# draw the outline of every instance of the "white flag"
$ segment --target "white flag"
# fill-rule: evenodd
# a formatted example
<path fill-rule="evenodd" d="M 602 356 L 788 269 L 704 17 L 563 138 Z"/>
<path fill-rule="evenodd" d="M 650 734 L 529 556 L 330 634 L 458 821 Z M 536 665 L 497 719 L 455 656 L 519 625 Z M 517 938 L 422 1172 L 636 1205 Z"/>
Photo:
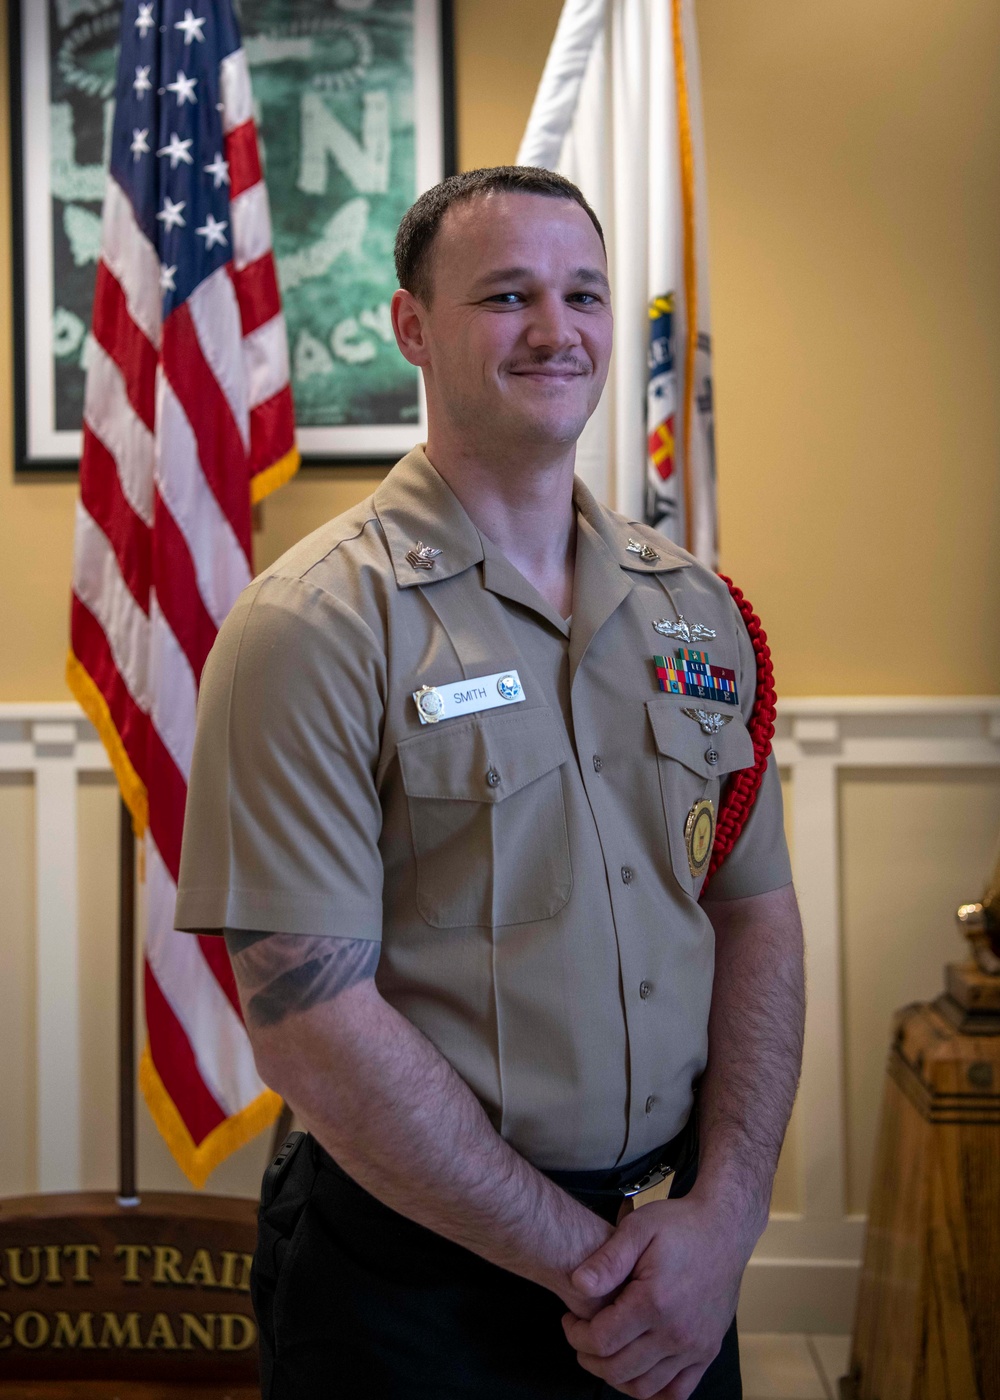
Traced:
<path fill-rule="evenodd" d="M 577 470 L 598 497 L 630 517 L 647 519 L 713 569 L 718 563 L 704 150 L 693 0 L 566 0 L 516 161 L 555 170 L 577 183 L 604 225 L 616 316 L 615 349 L 606 392 L 578 445 Z"/>

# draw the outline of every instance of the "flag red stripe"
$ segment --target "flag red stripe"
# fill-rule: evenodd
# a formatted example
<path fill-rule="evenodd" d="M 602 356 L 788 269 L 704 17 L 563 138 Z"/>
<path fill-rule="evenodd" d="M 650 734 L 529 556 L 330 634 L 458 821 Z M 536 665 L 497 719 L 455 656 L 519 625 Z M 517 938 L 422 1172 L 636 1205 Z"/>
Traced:
<path fill-rule="evenodd" d="M 220 987 L 229 1000 L 241 1022 L 243 1018 L 234 976 L 224 940 L 218 937 L 199 936 L 199 944 L 205 960 L 215 977 Z"/>
<path fill-rule="evenodd" d="M 87 511 L 106 536 L 113 549 L 123 577 L 132 594 L 144 611 L 148 614 L 150 578 L 152 534 L 145 522 L 138 516 L 124 496 L 114 457 L 85 422 L 83 432 L 83 449 L 80 471 L 81 501 Z"/>
<path fill-rule="evenodd" d="M 152 574 L 159 604 L 175 638 L 186 656 L 198 683 L 206 658 L 216 638 L 216 628 L 199 592 L 195 568 L 187 542 L 162 498 L 157 494 L 154 505 L 155 527 L 152 533 Z"/>
<path fill-rule="evenodd" d="M 176 885 L 178 881 L 186 790 L 184 778 L 153 724 L 149 728 L 149 810 L 150 832 L 166 868 Z M 236 985 L 224 944 L 219 940 L 206 938 L 201 940 L 206 963 L 238 1015 L 242 1017 Z"/>
<path fill-rule="evenodd" d="M 260 181 L 262 177 L 256 128 L 251 119 L 232 129 L 225 137 L 225 155 L 229 165 L 230 187 L 230 200 L 234 199 L 240 194 Z"/>
<path fill-rule="evenodd" d="M 148 768 L 147 787 L 149 795 L 149 813 L 150 831 L 172 880 L 177 884 L 179 877 L 180 853 L 186 795 L 186 783 L 173 758 L 162 741 L 154 723 L 150 723 L 148 735 Z"/>
<path fill-rule="evenodd" d="M 196 1145 L 201 1143 L 227 1116 L 203 1080 L 188 1037 L 162 992 L 147 961 L 144 974 L 146 1020 L 152 1059 L 169 1098 L 179 1109 L 187 1129 Z"/>
<path fill-rule="evenodd" d="M 105 699 L 113 722 L 132 765 L 141 781 L 145 783 L 147 770 L 147 736 L 150 729 L 148 718 L 133 698 L 115 663 L 109 644 L 100 624 L 84 603 L 74 594 L 71 603 L 71 640 L 74 653 Z"/>
<path fill-rule="evenodd" d="M 249 562 L 251 557 L 251 532 L 248 490 L 249 475 L 244 447 L 229 403 L 202 351 L 191 313 L 186 303 L 182 303 L 168 316 L 163 329 L 163 369 L 187 417 L 196 438 L 201 469 Z"/>
<path fill-rule="evenodd" d="M 243 334 L 248 335 L 281 312 L 281 303 L 273 254 L 269 252 L 237 271 L 233 263 L 228 264 L 240 309 Z"/>
<path fill-rule="evenodd" d="M 98 264 L 93 306 L 93 335 L 121 371 L 130 403 L 143 423 L 153 432 L 155 423 L 155 376 L 157 361 L 157 351 L 130 315 L 124 290 L 102 259 Z"/>
<path fill-rule="evenodd" d="M 251 457 L 251 477 L 272 466 L 294 447 L 294 408 L 290 386 L 286 386 L 269 399 L 250 411 Z"/>

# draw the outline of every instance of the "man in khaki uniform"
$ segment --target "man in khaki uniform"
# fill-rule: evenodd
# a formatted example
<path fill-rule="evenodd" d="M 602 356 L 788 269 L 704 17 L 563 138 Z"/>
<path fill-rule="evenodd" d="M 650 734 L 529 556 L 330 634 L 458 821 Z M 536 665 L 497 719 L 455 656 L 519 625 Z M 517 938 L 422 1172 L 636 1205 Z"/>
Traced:
<path fill-rule="evenodd" d="M 740 1392 L 733 1314 L 743 1269 L 766 1219 L 771 1182 L 797 1079 L 802 1031 L 802 951 L 772 759 L 744 830 L 699 903 L 724 782 L 755 761 L 747 725 L 756 686 L 753 648 L 725 584 L 660 535 L 603 508 L 572 475 L 576 440 L 603 389 L 611 346 L 611 311 L 601 228 L 576 188 L 550 173 L 503 168 L 455 177 L 419 199 L 399 230 L 394 324 L 401 352 L 424 373 L 429 441 L 402 459 L 370 499 L 309 536 L 247 589 L 223 627 L 203 678 L 178 901 L 178 928 L 225 934 L 259 1068 L 310 1129 L 265 1192 L 253 1291 L 261 1325 L 265 1398 L 551 1400 L 604 1396 L 736 1397 Z M 672 1195 L 627 1214 L 625 1191 L 674 1169 Z"/>

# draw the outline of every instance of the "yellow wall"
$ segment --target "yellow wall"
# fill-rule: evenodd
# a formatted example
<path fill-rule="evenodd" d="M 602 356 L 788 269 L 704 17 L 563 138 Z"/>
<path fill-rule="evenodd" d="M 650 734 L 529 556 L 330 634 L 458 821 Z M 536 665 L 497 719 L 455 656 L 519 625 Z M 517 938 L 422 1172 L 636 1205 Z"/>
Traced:
<path fill-rule="evenodd" d="M 1000 688 L 1000 549 L 1000 417 L 996 384 L 1000 375 L 1000 9 L 995 0 L 835 0 L 696 0 L 703 60 L 717 387 L 723 561 L 758 607 L 774 643 L 779 693 L 992 693 Z"/>
<path fill-rule="evenodd" d="M 884 0 L 873 6 L 861 0 L 696 0 L 701 37 L 708 155 L 723 565 L 743 584 L 772 634 L 782 693 L 973 693 L 1000 690 L 1000 633 L 992 606 L 1000 591 L 997 377 L 1000 369 L 1000 269 L 994 245 L 1000 194 L 1000 10 L 992 0 Z M 0 700 L 62 699 L 74 492 L 72 482 L 13 481 L 12 459 L 7 63 L 0 61 Z M 467 166 L 513 159 L 558 14 L 560 0 L 456 0 L 460 163 Z M 370 491 L 379 473 L 356 470 L 305 474 L 267 503 L 257 558 L 264 565 L 297 537 Z M 0 0 L 0 43 L 6 49 L 6 0 Z"/>

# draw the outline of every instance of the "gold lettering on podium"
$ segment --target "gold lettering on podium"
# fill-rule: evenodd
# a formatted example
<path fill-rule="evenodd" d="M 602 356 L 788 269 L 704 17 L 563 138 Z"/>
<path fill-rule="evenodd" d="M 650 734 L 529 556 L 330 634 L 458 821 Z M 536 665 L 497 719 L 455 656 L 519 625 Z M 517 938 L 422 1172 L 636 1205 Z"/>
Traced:
<path fill-rule="evenodd" d="M 55 1325 L 51 1345 L 55 1348 L 66 1346 L 73 1348 L 93 1349 L 96 1345 L 93 1334 L 93 1315 L 90 1311 L 78 1314 L 75 1323 L 68 1312 L 60 1311 L 55 1313 Z"/>
<path fill-rule="evenodd" d="M 154 1261 L 153 1284 L 159 1284 L 168 1283 L 176 1285 L 182 1285 L 184 1280 L 179 1271 L 179 1266 L 182 1259 L 181 1251 L 171 1246 L 162 1246 L 158 1245 L 153 1247 Z"/>
<path fill-rule="evenodd" d="M 26 1311 L 16 1317 L 13 1328 L 14 1338 L 18 1344 L 26 1349 L 35 1349 L 43 1346 L 47 1343 L 50 1333 L 50 1325 L 45 1315 L 36 1311 Z"/>
<path fill-rule="evenodd" d="M 103 1317 L 103 1326 L 99 1346 L 103 1348 L 109 1348 L 137 1350 L 142 1348 L 139 1332 L 139 1313 L 129 1312 L 122 1323 L 114 1312 L 104 1312 Z"/>
<path fill-rule="evenodd" d="M 168 1350 L 176 1350 L 178 1345 L 172 1329 L 168 1315 L 162 1312 L 157 1312 L 154 1317 L 146 1342 L 146 1349 L 153 1350 L 161 1347 Z"/>
<path fill-rule="evenodd" d="M 92 1279 L 89 1268 L 90 1259 L 100 1259 L 100 1247 L 94 1244 L 73 1244 L 62 1247 L 64 1256 L 75 1259 L 75 1270 L 72 1281 L 76 1283 L 91 1283 Z"/>
<path fill-rule="evenodd" d="M 217 1316 L 211 1313 L 205 1315 L 203 1323 L 192 1313 L 181 1313 L 180 1320 L 182 1331 L 181 1350 L 194 1350 L 194 1343 L 191 1339 L 193 1335 L 205 1350 L 215 1350 L 214 1324 Z"/>
<path fill-rule="evenodd" d="M 122 1282 L 128 1284 L 140 1284 L 142 1280 L 139 1273 L 139 1256 L 148 1257 L 152 1252 L 150 1246 L 141 1244 L 121 1244 L 115 1247 L 114 1255 L 116 1259 L 125 1259 L 125 1270 L 122 1276 Z"/>
<path fill-rule="evenodd" d="M 31 1246 L 27 1250 L 20 1248 L 9 1248 L 5 1251 L 7 1259 L 7 1271 L 11 1282 L 20 1286 L 30 1287 L 38 1283 L 41 1276 L 41 1250 L 39 1246 Z M 29 1254 L 32 1262 L 30 1272 L 26 1272 L 23 1266 L 23 1257 L 25 1253 Z"/>

